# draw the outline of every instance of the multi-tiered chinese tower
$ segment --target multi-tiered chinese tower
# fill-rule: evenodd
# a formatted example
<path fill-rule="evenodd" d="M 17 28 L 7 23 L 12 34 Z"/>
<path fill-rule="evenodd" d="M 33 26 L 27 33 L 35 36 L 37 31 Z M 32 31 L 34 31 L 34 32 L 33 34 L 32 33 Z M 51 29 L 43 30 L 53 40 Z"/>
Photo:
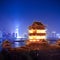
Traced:
<path fill-rule="evenodd" d="M 28 35 L 29 33 L 27 44 L 34 43 L 40 43 L 44 41 L 46 41 L 46 30 L 44 25 L 40 22 L 33 22 L 33 23 L 30 27 L 29 25 Z"/>

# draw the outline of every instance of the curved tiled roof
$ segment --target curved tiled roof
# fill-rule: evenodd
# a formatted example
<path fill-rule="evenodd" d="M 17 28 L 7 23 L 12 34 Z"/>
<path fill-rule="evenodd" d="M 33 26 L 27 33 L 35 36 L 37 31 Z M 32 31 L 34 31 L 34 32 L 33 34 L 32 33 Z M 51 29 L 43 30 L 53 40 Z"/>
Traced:
<path fill-rule="evenodd" d="M 34 23 L 30 26 L 28 27 L 31 28 L 36 29 L 34 28 L 41 29 L 45 29 L 45 26 L 40 22 L 32 22 Z"/>
<path fill-rule="evenodd" d="M 40 22 L 35 22 L 32 24 L 42 25 L 44 25 Z"/>

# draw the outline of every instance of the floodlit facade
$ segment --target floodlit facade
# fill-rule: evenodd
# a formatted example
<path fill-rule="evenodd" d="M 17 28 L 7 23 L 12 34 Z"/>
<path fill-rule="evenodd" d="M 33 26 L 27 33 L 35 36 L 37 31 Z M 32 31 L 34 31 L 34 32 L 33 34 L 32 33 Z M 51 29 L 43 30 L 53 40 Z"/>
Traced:
<path fill-rule="evenodd" d="M 43 41 L 44 40 L 46 40 L 46 30 L 44 25 L 40 22 L 33 22 L 33 23 L 30 27 L 29 25 L 28 35 L 29 33 L 27 44 L 32 43 L 30 42 L 34 43 L 38 43 L 37 42 L 39 43 Z"/>

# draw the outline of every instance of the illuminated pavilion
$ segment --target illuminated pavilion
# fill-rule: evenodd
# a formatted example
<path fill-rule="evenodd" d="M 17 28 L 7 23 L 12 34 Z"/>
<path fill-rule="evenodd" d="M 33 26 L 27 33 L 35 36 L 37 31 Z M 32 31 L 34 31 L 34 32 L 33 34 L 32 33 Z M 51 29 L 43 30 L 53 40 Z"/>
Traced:
<path fill-rule="evenodd" d="M 46 41 L 46 30 L 45 25 L 44 25 L 40 22 L 33 22 L 33 23 L 30 27 L 29 25 L 28 35 L 29 33 L 28 39 L 26 43 L 26 44 L 35 43 L 40 43 Z"/>

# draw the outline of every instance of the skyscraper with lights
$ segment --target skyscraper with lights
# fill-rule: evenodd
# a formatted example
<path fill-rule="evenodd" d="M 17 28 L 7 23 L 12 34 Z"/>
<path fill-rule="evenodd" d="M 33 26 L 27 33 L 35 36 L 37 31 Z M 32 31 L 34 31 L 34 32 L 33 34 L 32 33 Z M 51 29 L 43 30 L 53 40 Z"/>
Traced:
<path fill-rule="evenodd" d="M 15 31 L 17 39 L 18 38 L 20 38 L 19 33 L 19 28 L 20 27 L 16 26 L 16 31 Z"/>

